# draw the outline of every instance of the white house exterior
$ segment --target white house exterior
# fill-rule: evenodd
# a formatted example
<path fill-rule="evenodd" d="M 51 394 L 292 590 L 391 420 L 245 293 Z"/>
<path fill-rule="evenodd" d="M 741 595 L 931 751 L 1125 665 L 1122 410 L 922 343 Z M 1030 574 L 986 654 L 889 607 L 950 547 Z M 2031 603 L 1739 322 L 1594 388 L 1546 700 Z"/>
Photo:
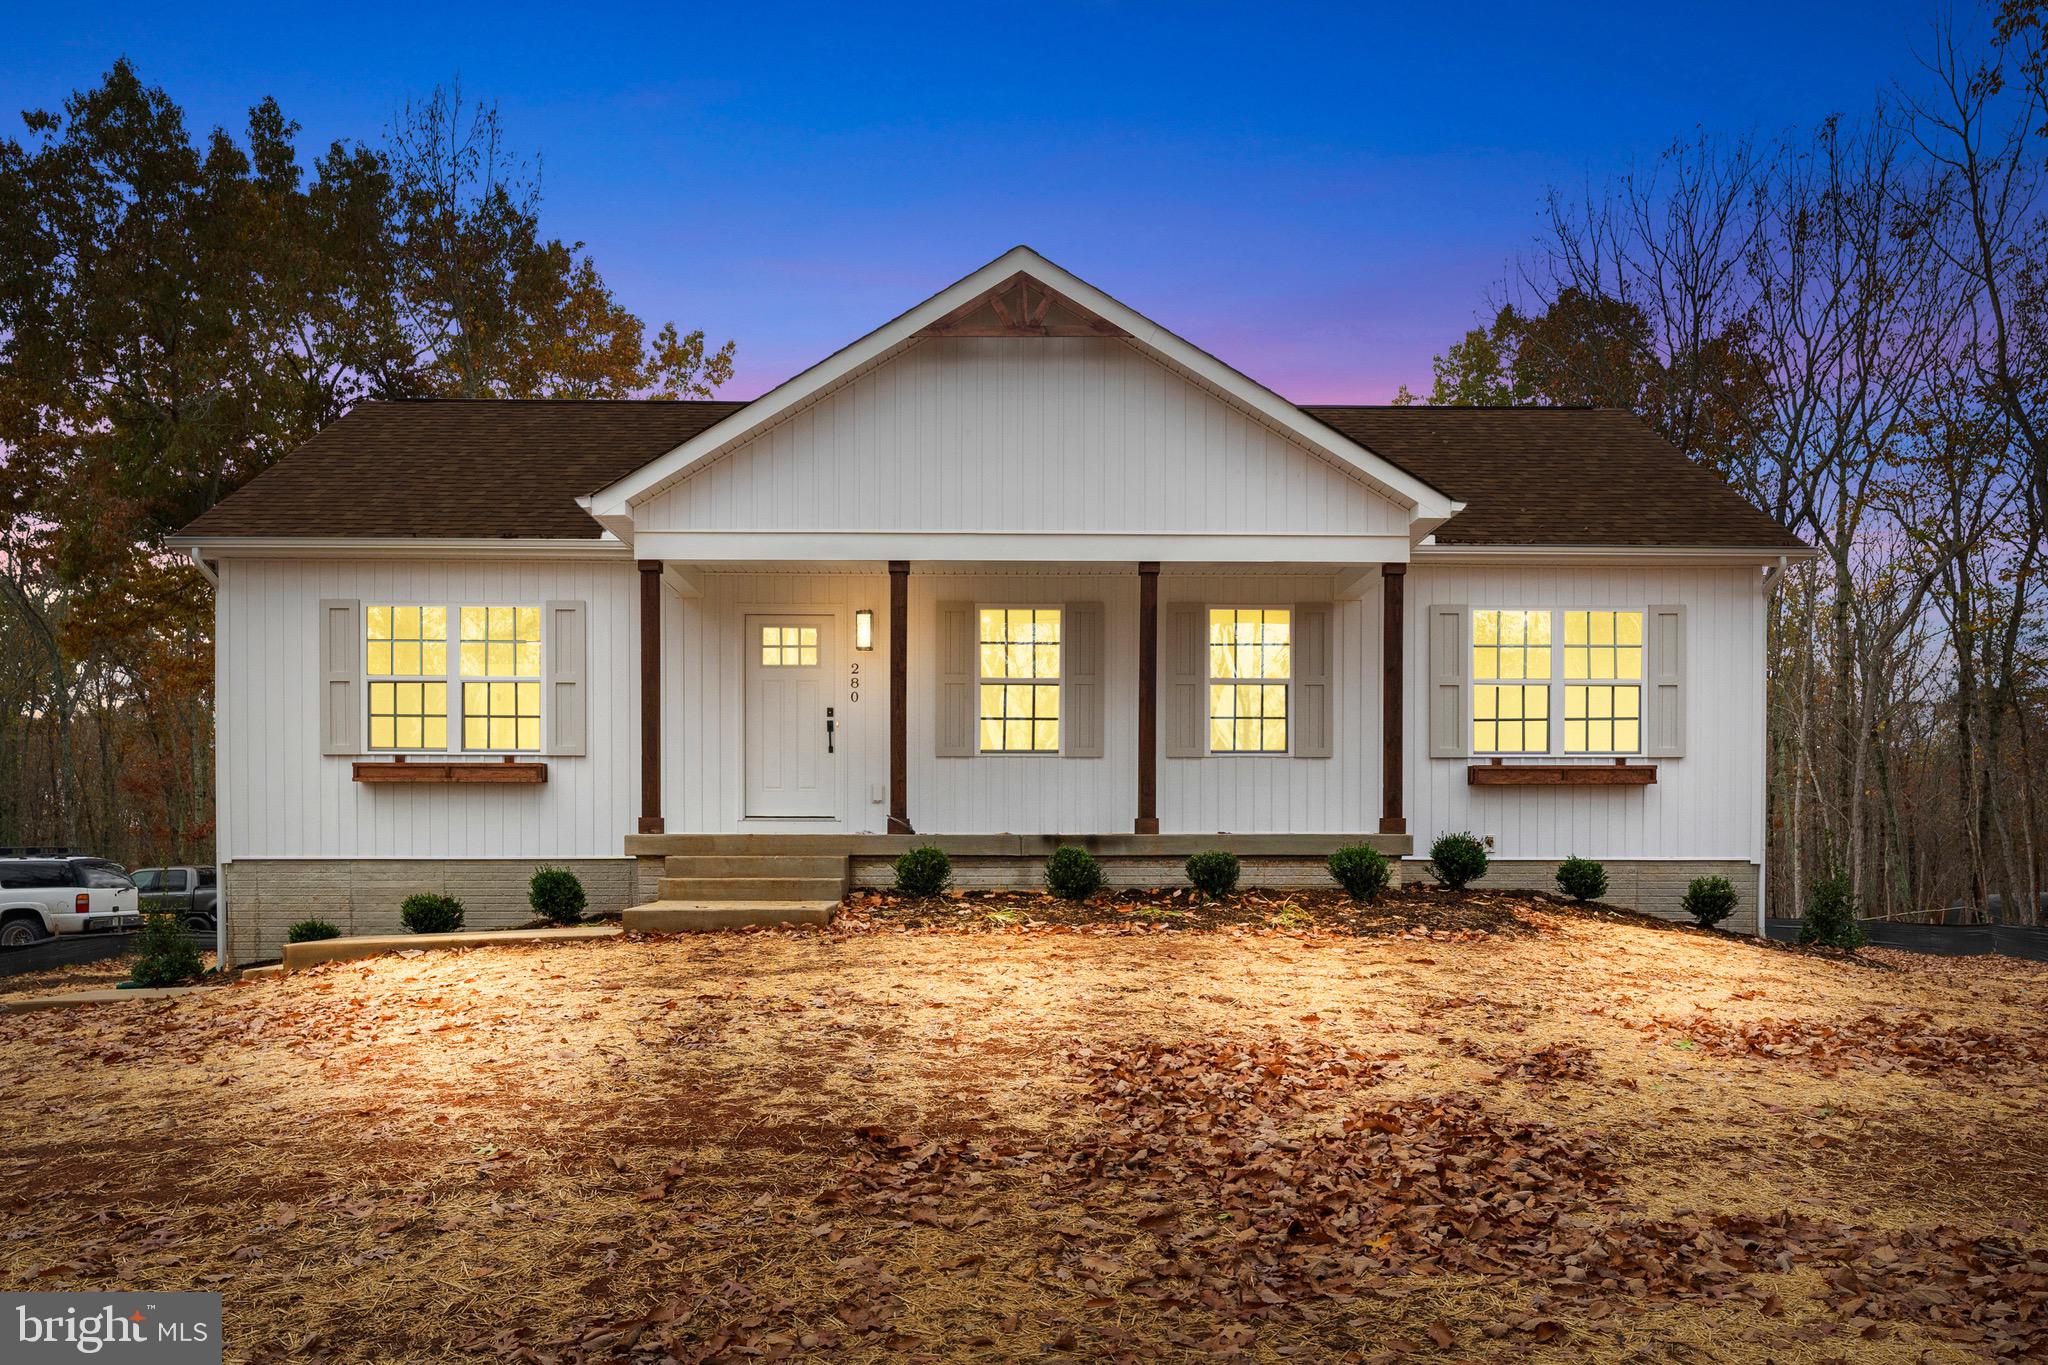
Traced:
<path fill-rule="evenodd" d="M 1437 833 L 1468 829 L 1493 841 L 1497 882 L 1547 887 L 1555 862 L 1573 853 L 1607 862 L 1615 900 L 1668 914 L 1691 876 L 1728 875 L 1755 925 L 1763 859 L 1764 599 L 1774 569 L 1806 548 L 1624 414 L 1598 411 L 1305 408 L 1292 405 L 1025 248 L 1017 248 L 752 403 L 393 403 L 362 406 L 188 528 L 179 541 L 217 580 L 219 851 L 234 956 L 275 956 L 285 923 L 317 914 L 356 932 L 392 927 L 403 895 L 444 888 L 466 900 L 473 925 L 524 920 L 526 879 L 540 862 L 575 866 L 599 908 L 625 908 L 665 893 L 663 859 L 789 848 L 848 858 L 855 880 L 880 880 L 901 847 L 940 842 L 967 881 L 1028 883 L 1056 842 L 1089 842 L 1125 884 L 1172 884 L 1188 850 L 1224 845 L 1246 856 L 1248 881 L 1318 881 L 1329 849 L 1361 840 L 1414 860 Z"/>

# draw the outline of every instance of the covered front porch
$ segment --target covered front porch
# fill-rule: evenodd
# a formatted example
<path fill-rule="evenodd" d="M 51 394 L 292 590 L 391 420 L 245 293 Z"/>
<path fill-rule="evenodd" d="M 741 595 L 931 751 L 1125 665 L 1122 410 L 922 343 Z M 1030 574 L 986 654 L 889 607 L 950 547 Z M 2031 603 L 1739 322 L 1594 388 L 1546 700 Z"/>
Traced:
<path fill-rule="evenodd" d="M 1016 838 L 1307 836 L 1320 842 L 1404 835 L 1402 734 L 1405 563 L 806 561 L 719 563 L 640 561 L 640 836 Z"/>

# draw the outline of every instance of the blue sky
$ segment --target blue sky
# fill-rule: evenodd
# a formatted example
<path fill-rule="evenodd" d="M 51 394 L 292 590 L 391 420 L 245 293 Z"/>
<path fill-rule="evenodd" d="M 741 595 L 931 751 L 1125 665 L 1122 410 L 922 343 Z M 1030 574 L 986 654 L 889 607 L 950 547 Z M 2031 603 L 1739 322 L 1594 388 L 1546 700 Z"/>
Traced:
<path fill-rule="evenodd" d="M 313 144 L 374 134 L 403 99 L 459 74 L 467 94 L 500 102 L 516 145 L 542 154 L 547 230 L 586 243 L 621 299 L 655 324 L 670 318 L 740 342 L 734 397 L 758 393 L 1021 241 L 1297 401 L 1384 401 L 1401 381 L 1426 390 L 1430 357 L 1472 323 L 1486 294 L 1534 235 L 1546 186 L 1580 187 L 1647 159 L 1691 129 L 1768 134 L 1869 105 L 1879 87 L 1909 74 L 1934 2 L 1364 6 L 1088 5 L 520 7 L 26 6 L 0 5 L 0 106 L 53 107 L 124 53 L 185 107 L 195 126 L 240 125 L 250 103 L 273 93 Z"/>

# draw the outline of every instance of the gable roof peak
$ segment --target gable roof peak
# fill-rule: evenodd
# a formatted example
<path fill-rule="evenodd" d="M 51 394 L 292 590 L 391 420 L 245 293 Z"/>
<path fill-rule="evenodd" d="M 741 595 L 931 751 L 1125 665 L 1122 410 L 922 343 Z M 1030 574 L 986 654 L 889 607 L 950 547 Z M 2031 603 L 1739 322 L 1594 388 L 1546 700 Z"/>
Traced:
<path fill-rule="evenodd" d="M 1100 335 L 1123 340 L 1189 382 L 1213 392 L 1261 422 L 1354 472 L 1379 492 L 1408 508 L 1421 533 L 1448 519 L 1458 508 L 1441 491 L 1308 414 L 1262 385 L 1087 283 L 1026 245 L 1020 244 L 622 479 L 578 501 L 621 540 L 633 539 L 633 505 L 928 335 Z M 949 334 L 947 326 L 981 329 Z"/>

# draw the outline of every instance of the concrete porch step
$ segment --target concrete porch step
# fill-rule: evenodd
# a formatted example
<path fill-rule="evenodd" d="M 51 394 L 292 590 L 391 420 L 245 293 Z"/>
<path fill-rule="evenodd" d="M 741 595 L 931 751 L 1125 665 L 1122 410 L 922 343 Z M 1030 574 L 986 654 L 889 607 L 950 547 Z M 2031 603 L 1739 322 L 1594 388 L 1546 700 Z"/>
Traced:
<path fill-rule="evenodd" d="M 828 926 L 839 901 L 835 900 L 734 900 L 710 902 L 686 899 L 664 899 L 624 910 L 621 925 L 627 931 L 667 933 L 680 932 L 703 932 L 754 927 L 801 926 Z"/>
<path fill-rule="evenodd" d="M 693 854 L 665 856 L 664 874 L 671 878 L 778 877 L 839 878 L 847 872 L 847 856 L 785 854 L 779 855 Z"/>
<path fill-rule="evenodd" d="M 837 873 L 830 876 L 774 876 L 662 877 L 658 884 L 658 894 L 662 900 L 719 901 L 839 901 L 848 889 L 848 876 L 843 863 Z"/>

